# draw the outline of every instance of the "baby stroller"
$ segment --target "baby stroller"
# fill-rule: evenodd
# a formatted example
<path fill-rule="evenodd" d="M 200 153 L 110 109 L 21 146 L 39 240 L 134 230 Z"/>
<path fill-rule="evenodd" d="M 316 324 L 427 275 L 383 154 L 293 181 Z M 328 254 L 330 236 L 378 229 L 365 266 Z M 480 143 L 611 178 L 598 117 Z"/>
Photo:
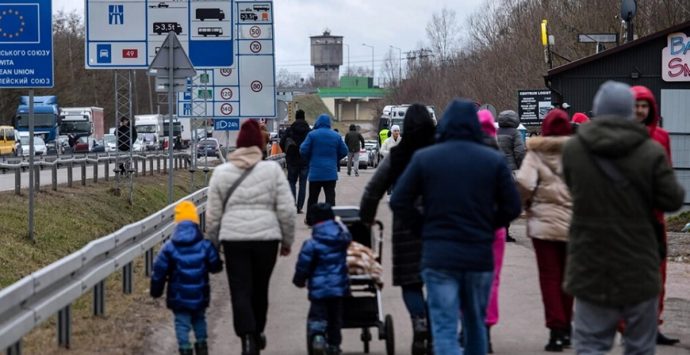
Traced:
<path fill-rule="evenodd" d="M 374 327 L 378 329 L 378 338 L 385 341 L 387 355 L 395 355 L 395 340 L 393 319 L 392 315 L 384 315 L 382 304 L 381 292 L 375 280 L 370 275 L 350 275 L 351 296 L 344 299 L 343 329 L 362 329 L 361 337 L 364 347 L 364 353 L 369 353 L 372 336 L 370 328 Z M 378 233 L 374 233 L 373 229 L 360 222 L 359 215 L 359 208 L 350 206 L 337 207 L 333 208 L 334 212 L 348 228 L 352 235 L 354 241 L 372 249 L 378 263 L 382 263 L 383 231 L 383 224 L 379 221 L 374 222 L 378 229 Z"/>

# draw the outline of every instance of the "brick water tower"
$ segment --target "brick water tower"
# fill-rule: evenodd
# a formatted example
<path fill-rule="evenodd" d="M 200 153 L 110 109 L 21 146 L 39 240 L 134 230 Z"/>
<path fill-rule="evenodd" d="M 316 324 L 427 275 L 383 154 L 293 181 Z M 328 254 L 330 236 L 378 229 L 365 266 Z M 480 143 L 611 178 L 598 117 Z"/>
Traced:
<path fill-rule="evenodd" d="M 311 65 L 314 66 L 314 73 L 315 83 L 317 87 L 339 87 L 339 71 L 340 67 L 343 63 L 343 36 L 332 36 L 329 30 L 325 30 L 323 35 L 310 37 L 311 41 Z"/>

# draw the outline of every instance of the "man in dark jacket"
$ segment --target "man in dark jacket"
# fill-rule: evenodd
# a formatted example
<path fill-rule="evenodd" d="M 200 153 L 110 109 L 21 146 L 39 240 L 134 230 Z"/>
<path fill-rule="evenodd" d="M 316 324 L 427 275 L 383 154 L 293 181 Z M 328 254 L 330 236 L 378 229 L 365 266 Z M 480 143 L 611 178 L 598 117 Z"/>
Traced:
<path fill-rule="evenodd" d="M 309 195 L 307 205 L 307 220 L 309 220 L 309 209 L 318 202 L 320 192 L 323 188 L 325 194 L 326 202 L 332 206 L 335 206 L 336 200 L 335 188 L 338 177 L 337 170 L 337 166 L 340 160 L 346 156 L 348 150 L 340 135 L 332 130 L 330 118 L 327 114 L 322 114 L 317 120 L 314 127 L 300 147 L 300 153 L 302 158 L 309 162 L 309 171 L 308 175 L 309 183 Z"/>
<path fill-rule="evenodd" d="M 349 128 L 349 132 L 345 135 L 345 142 L 348 148 L 348 157 L 347 174 L 351 175 L 353 165 L 354 167 L 355 176 L 359 176 L 359 154 L 360 150 L 365 148 L 365 141 L 362 135 L 358 131 L 356 125 L 351 124 Z"/>
<path fill-rule="evenodd" d="M 297 110 L 295 117 L 295 121 L 287 130 L 280 142 L 281 149 L 285 152 L 288 175 L 288 179 L 292 193 L 296 200 L 297 214 L 302 213 L 306 195 L 307 178 L 309 170 L 309 166 L 307 161 L 300 156 L 300 146 L 304 141 L 311 130 L 310 126 L 305 119 L 305 112 L 302 110 Z M 297 188 L 296 184 L 299 179 L 299 191 L 297 194 Z"/>
<path fill-rule="evenodd" d="M 474 103 L 456 99 L 447 108 L 438 128 L 439 144 L 418 151 L 397 183 L 390 202 L 391 208 L 396 215 L 414 225 L 420 226 L 423 243 L 422 258 L 422 274 L 428 293 L 428 304 L 434 340 L 434 350 L 435 354 L 460 355 L 457 338 L 459 314 L 463 314 L 462 320 L 465 337 L 465 351 L 469 354 L 486 354 L 488 345 L 485 325 L 486 311 L 493 275 L 493 245 L 495 228 L 508 224 L 521 213 L 521 202 L 510 172 L 502 155 L 483 144 L 483 137 Z M 415 207 L 415 202 L 420 196 L 423 201 L 423 215 Z"/>
<path fill-rule="evenodd" d="M 664 252 L 661 248 L 663 236 L 656 229 L 656 220 L 652 210 L 673 211 L 683 206 L 684 192 L 675 177 L 663 148 L 651 139 L 645 127 L 635 122 L 633 112 L 634 100 L 629 85 L 609 81 L 601 87 L 594 100 L 593 108 L 595 119 L 590 123 L 579 128 L 577 138 L 569 140 L 563 151 L 564 176 L 573 198 L 573 216 L 570 231 L 565 283 L 565 290 L 576 297 L 574 328 L 574 336 L 577 353 L 596 354 L 608 352 L 612 346 L 618 322 L 624 319 L 627 328 L 623 334 L 626 354 L 654 354 L 657 335 L 657 311 L 658 297 L 661 289 L 660 262 Z"/>
<path fill-rule="evenodd" d="M 118 148 L 119 151 L 126 152 L 130 151 L 134 142 L 135 142 L 138 136 L 135 128 L 131 127 L 129 119 L 126 117 L 122 117 L 120 120 L 120 126 L 117 130 Z"/>

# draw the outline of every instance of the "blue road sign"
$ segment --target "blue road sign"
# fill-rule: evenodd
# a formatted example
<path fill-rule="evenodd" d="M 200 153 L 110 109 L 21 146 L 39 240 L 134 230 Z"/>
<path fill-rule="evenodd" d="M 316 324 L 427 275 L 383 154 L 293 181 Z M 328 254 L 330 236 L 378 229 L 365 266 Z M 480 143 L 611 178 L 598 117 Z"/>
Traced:
<path fill-rule="evenodd" d="M 0 3 L 0 88 L 50 88 L 54 86 L 53 65 L 52 32 L 51 0 L 12 0 L 12 3 Z"/>
<path fill-rule="evenodd" d="M 111 63 L 112 59 L 111 58 L 111 44 L 101 44 L 97 45 L 97 62 L 100 63 Z"/>
<path fill-rule="evenodd" d="M 238 118 L 233 118 L 229 119 L 214 119 L 214 130 L 219 131 L 239 131 L 240 127 L 240 119 Z"/>
<path fill-rule="evenodd" d="M 109 5 L 109 15 L 108 19 L 109 25 L 124 25 L 124 5 L 118 4 L 120 5 Z"/>

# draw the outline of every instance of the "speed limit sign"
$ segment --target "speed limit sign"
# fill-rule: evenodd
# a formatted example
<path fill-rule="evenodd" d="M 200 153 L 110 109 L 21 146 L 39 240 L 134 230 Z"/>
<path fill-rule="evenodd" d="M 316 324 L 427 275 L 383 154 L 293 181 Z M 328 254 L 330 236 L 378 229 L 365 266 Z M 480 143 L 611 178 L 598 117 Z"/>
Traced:
<path fill-rule="evenodd" d="M 233 96 L 233 93 L 231 89 L 229 88 L 223 88 L 220 93 L 222 99 L 226 100 L 230 100 Z"/>
<path fill-rule="evenodd" d="M 253 41 L 250 45 L 250 49 L 252 53 L 256 54 L 262 51 L 262 47 L 261 43 L 257 41 Z"/>
<path fill-rule="evenodd" d="M 226 103 L 222 105 L 220 109 L 221 113 L 222 114 L 227 116 L 231 114 L 232 114 L 233 110 L 232 105 L 227 103 Z"/>
<path fill-rule="evenodd" d="M 252 91 L 257 92 L 257 93 L 263 90 L 263 85 L 260 81 L 256 80 L 257 81 L 253 81 L 250 86 Z"/>
<path fill-rule="evenodd" d="M 249 33 L 252 38 L 258 38 L 261 36 L 262 32 L 260 27 L 256 26 L 252 26 L 249 30 Z"/>

